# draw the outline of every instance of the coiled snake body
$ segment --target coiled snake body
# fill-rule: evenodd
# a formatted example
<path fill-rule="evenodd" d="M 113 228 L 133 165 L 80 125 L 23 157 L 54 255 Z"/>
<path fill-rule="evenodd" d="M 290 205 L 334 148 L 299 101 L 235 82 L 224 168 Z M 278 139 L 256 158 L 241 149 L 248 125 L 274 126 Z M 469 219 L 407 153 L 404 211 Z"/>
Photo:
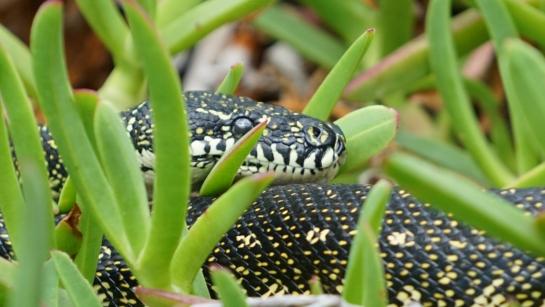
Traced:
<path fill-rule="evenodd" d="M 326 292 L 335 293 L 342 291 L 342 281 L 361 203 L 365 198 L 370 187 L 358 185 L 331 185 L 324 183 L 312 183 L 333 177 L 344 157 L 344 136 L 336 126 L 275 107 L 257 103 L 249 99 L 201 92 L 186 93 L 190 118 L 193 179 L 197 183 L 227 148 L 264 116 L 271 117 L 268 127 L 256 148 L 239 171 L 241 176 L 261 171 L 273 170 L 278 174 L 278 183 L 301 182 L 274 186 L 265 191 L 215 248 L 207 261 L 230 268 L 250 295 L 255 296 L 309 292 L 308 282 L 312 276 L 319 276 Z M 509 245 L 487 237 L 484 233 L 458 222 L 420 202 L 402 190 L 396 188 L 387 209 L 380 239 L 380 248 L 385 270 L 391 306 L 402 306 L 417 301 L 426 306 L 501 306 L 517 300 L 522 306 L 545 306 L 545 259 L 533 257 Z M 118 254 L 106 243 L 102 248 L 95 282 L 95 286 L 107 305 L 116 306 L 140 304 L 130 289 L 137 284 Z M 145 177 L 149 180 L 153 175 L 153 157 L 149 106 L 145 104 L 122 115 L 137 150 Z M 543 211 L 545 189 L 515 189 L 495 192 L 531 214 Z M 41 128 L 53 189 L 58 191 L 66 176 L 62 163 L 50 138 L 47 128 Z M 214 199 L 207 197 L 192 197 L 187 223 L 192 224 Z M 12 253 L 4 226 L 0 223 L 0 255 L 11 259 Z"/>

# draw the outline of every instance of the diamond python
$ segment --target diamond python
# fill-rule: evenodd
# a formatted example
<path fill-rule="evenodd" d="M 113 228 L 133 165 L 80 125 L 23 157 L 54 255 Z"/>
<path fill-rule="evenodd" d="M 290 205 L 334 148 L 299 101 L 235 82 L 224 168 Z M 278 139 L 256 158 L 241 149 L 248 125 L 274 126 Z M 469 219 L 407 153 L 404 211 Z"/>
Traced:
<path fill-rule="evenodd" d="M 309 292 L 308 281 L 312 276 L 319 276 L 327 293 L 339 293 L 342 289 L 342 280 L 360 206 L 370 187 L 358 185 L 331 185 L 324 183 L 335 175 L 345 156 L 345 138 L 338 127 L 279 107 L 260 103 L 247 98 L 214 94 L 209 92 L 189 92 L 185 94 L 190 125 L 193 182 L 201 181 L 224 152 L 265 116 L 271 119 L 259 142 L 239 170 L 239 176 L 273 170 L 277 175 L 276 185 L 266 190 L 215 248 L 207 261 L 231 268 L 250 295 L 259 296 Z M 533 257 L 509 245 L 487 237 L 485 233 L 462 224 L 420 202 L 399 188 L 394 191 L 386 212 L 379 244 L 384 265 L 391 306 L 401 306 L 417 301 L 426 306 L 502 306 L 516 300 L 523 306 L 545 306 L 545 259 Z M 101 252 L 94 286 L 107 306 L 141 305 L 131 290 L 137 283 L 117 252 L 105 241 Z M 147 183 L 153 178 L 154 158 L 152 146 L 150 108 L 146 103 L 121 114 L 135 147 Z M 545 189 L 513 189 L 494 192 L 532 215 L 544 210 Z M 40 127 L 53 192 L 59 191 L 67 175 L 47 127 Z M 192 197 L 187 224 L 192 224 L 214 199 L 208 197 Z M 13 256 L 5 228 L 0 220 L 0 255 L 10 260 Z"/>

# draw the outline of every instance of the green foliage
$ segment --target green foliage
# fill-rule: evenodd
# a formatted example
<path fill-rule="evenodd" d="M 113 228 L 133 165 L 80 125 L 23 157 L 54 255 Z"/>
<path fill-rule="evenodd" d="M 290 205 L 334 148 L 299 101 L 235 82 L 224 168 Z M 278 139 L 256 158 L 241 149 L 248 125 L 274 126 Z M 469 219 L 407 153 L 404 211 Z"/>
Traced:
<path fill-rule="evenodd" d="M 374 29 L 369 29 L 360 36 L 354 42 L 338 61 L 316 91 L 306 106 L 303 112 L 307 115 L 323 120 L 327 120 L 332 109 L 341 95 L 344 88 L 351 78 L 358 66 L 372 41 L 374 34 Z"/>
<path fill-rule="evenodd" d="M 74 305 L 78 307 L 91 306 L 99 307 L 101 304 L 94 292 L 90 284 L 82 277 L 77 268 L 69 257 L 69 256 L 64 253 L 56 251 L 51 251 L 51 257 L 59 276 L 69 295 Z"/>
<path fill-rule="evenodd" d="M 392 140 L 396 134 L 397 122 L 397 111 L 383 106 L 369 106 L 353 112 L 334 122 L 341 128 L 345 135 L 347 142 L 347 160 L 341 168 L 341 173 L 349 171 L 360 170 L 366 165 L 368 159 L 382 151 Z"/>
<path fill-rule="evenodd" d="M 222 193 L 229 189 L 233 182 L 237 174 L 239 168 L 252 149 L 254 148 L 266 127 L 269 121 L 267 120 L 263 120 L 249 131 L 242 137 L 228 150 L 224 154 L 218 161 L 207 176 L 201 187 L 200 192 L 201 195 L 217 195 Z"/>
<path fill-rule="evenodd" d="M 243 75 L 244 71 L 244 65 L 241 63 L 239 63 L 234 65 L 230 68 L 229 72 L 222 82 L 218 87 L 216 92 L 230 95 L 234 94 L 239 83 Z"/>
<path fill-rule="evenodd" d="M 249 306 L 246 302 L 246 297 L 242 291 L 234 276 L 227 271 L 223 269 L 219 268 L 211 268 L 211 274 L 213 282 L 219 297 L 222 301 L 223 306 L 228 307 L 240 307 Z"/>
<path fill-rule="evenodd" d="M 268 174 L 243 179 L 230 188 L 240 164 L 257 141 L 268 122 L 256 126 L 223 157 L 202 184 L 201 194 L 221 195 L 189 231 L 184 227 L 191 182 L 187 119 L 180 80 L 170 61 L 171 54 L 186 50 L 216 28 L 262 10 L 251 22 L 257 29 L 288 43 L 310 62 L 330 72 L 310 100 L 304 113 L 325 120 L 341 97 L 372 105 L 377 98 L 386 106 L 371 105 L 346 114 L 335 122 L 346 135 L 347 159 L 339 174 L 352 181 L 373 164 L 368 161 L 379 155 L 387 160 L 381 170 L 401 186 L 441 210 L 453 213 L 455 218 L 536 254 L 545 256 L 545 216 L 530 217 L 501 199 L 482 191 L 482 187 L 525 187 L 545 185 L 545 139 L 541 131 L 545 108 L 542 82 L 545 76 L 545 14 L 536 1 L 476 0 L 469 3 L 473 7 L 453 16 L 449 0 L 432 0 L 427 8 L 425 35 L 413 38 L 414 11 L 410 0 L 356 1 L 299 0 L 316 14 L 310 20 L 287 3 L 269 6 L 273 0 L 185 0 L 123 0 L 126 20 L 111 0 L 76 0 L 79 10 L 113 57 L 115 67 L 98 93 L 70 88 L 63 51 L 62 2 L 49 1 L 39 10 L 32 28 L 31 50 L 0 25 L 0 97 L 0 152 L 0 208 L 11 237 L 18 262 L 0 261 L 0 304 L 15 306 L 99 306 L 98 299 L 91 288 L 103 234 L 111 241 L 144 287 L 137 292 L 151 305 L 174 304 L 189 294 L 209 295 L 200 269 L 212 249 L 274 177 Z M 376 241 L 392 185 L 381 180 L 372 189 L 361 212 L 347 270 L 343 299 L 348 303 L 369 306 L 387 305 L 383 270 Z M 131 143 L 117 114 L 119 110 L 140 102 L 148 93 L 153 110 L 156 174 L 153 190 L 153 210 L 149 209 L 148 196 Z M 30 102 L 39 102 L 70 175 L 53 210 L 44 159 Z M 460 66 L 471 61 L 464 56 L 490 38 L 496 51 L 505 99 L 489 84 L 462 76 Z M 212 278 L 225 305 L 242 306 L 247 300 L 232 276 L 224 270 L 212 270 Z M 415 100 L 410 97 L 423 89 L 439 91 L 443 105 L 424 117 L 412 117 L 403 107 Z M 233 95 L 243 75 L 243 65 L 234 65 L 216 92 Z M 418 124 L 425 117 L 428 135 L 421 135 L 402 124 Z M 53 211 L 71 213 L 53 229 Z M 319 280 L 310 281 L 313 295 L 322 292 Z M 374 32 L 365 28 L 376 27 L 378 40 L 370 47 Z M 17 157 L 17 172 L 13 164 L 10 139 Z M 395 138 L 398 147 L 390 146 Z"/>
<path fill-rule="evenodd" d="M 387 304 L 385 281 L 383 275 L 383 270 L 382 263 L 377 246 L 377 236 L 379 233 L 386 207 L 391 195 L 392 185 L 386 181 L 383 180 L 374 185 L 367 197 L 359 214 L 357 232 L 350 250 L 349 260 L 344 283 L 343 298 L 347 303 L 364 306 L 386 306 Z"/>
<path fill-rule="evenodd" d="M 441 94 L 447 110 L 453 121 L 454 128 L 473 158 L 483 167 L 483 171 L 491 181 L 498 185 L 503 185 L 510 181 L 511 175 L 488 145 L 478 126 L 475 116 L 472 112 L 469 98 L 460 75 L 456 61 L 456 55 L 452 38 L 444 34 L 449 32 L 449 21 L 448 16 L 450 8 L 450 1 L 431 1 L 427 18 L 427 35 L 430 47 L 430 62 L 437 79 L 437 86 Z"/>
<path fill-rule="evenodd" d="M 221 238 L 230 228 L 274 178 L 269 172 L 264 174 L 259 174 L 243 179 L 237 183 L 230 189 L 216 200 L 207 210 L 206 214 L 200 216 L 182 240 L 175 253 L 172 260 L 170 269 L 172 273 L 174 284 L 187 293 L 191 291 L 191 284 L 197 273 L 214 247 Z"/>

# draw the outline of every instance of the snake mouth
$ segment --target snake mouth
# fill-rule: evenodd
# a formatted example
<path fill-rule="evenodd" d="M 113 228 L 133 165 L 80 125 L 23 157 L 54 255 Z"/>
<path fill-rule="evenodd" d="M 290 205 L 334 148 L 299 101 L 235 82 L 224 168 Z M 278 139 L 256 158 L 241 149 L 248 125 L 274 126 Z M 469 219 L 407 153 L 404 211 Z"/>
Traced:
<path fill-rule="evenodd" d="M 327 167 L 321 168 L 309 168 L 296 165 L 283 164 L 262 160 L 249 156 L 240 167 L 238 171 L 238 176 L 247 176 L 258 173 L 272 172 L 276 174 L 275 183 L 298 182 L 325 182 L 332 179 L 337 173 L 342 163 L 342 159 L 338 159 Z"/>

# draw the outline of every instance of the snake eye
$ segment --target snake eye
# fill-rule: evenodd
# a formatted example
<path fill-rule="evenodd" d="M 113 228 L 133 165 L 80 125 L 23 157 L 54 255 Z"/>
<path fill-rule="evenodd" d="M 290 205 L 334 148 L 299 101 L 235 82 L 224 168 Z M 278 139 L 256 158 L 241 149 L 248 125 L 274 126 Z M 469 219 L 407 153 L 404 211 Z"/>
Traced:
<path fill-rule="evenodd" d="M 243 135 L 253 128 L 253 122 L 248 118 L 244 117 L 240 117 L 235 120 L 233 124 L 232 131 L 235 136 L 241 136 Z"/>
<path fill-rule="evenodd" d="M 316 126 L 308 126 L 304 128 L 305 134 L 305 138 L 308 143 L 315 146 L 322 146 L 327 145 L 331 140 L 329 139 L 331 139 L 330 135 L 327 130 L 324 129 Z"/>

